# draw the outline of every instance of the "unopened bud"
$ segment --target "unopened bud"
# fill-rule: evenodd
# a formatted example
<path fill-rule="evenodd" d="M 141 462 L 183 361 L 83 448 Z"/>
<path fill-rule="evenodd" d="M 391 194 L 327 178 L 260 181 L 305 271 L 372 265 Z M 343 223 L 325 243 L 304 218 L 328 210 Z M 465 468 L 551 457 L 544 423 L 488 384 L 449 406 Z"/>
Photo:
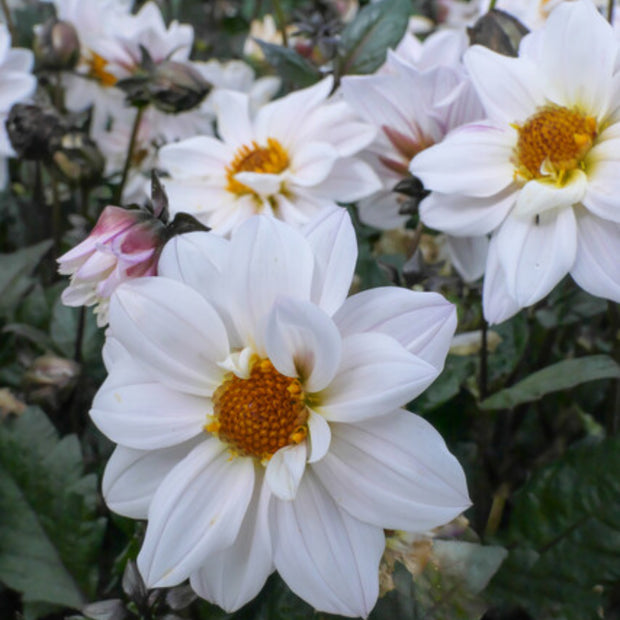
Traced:
<path fill-rule="evenodd" d="M 153 104 L 159 109 L 168 113 L 177 113 L 187 111 L 199 105 L 204 99 L 210 90 L 210 85 L 194 67 L 187 63 L 167 60 L 157 66 L 152 77 L 150 88 Z"/>
<path fill-rule="evenodd" d="M 35 38 L 33 46 L 37 63 L 40 68 L 53 71 L 73 69 L 77 64 L 80 54 L 80 45 L 78 36 L 74 27 L 71 23 L 51 18 L 35 30 Z"/>
<path fill-rule="evenodd" d="M 36 358 L 23 377 L 23 386 L 31 402 L 56 406 L 63 401 L 76 384 L 81 367 L 75 361 L 48 354 Z"/>
<path fill-rule="evenodd" d="M 508 13 L 497 9 L 492 9 L 478 19 L 474 25 L 467 30 L 471 45 L 477 44 L 482 45 L 498 53 L 509 56 L 517 56 L 520 41 L 529 31 L 520 21 Z"/>

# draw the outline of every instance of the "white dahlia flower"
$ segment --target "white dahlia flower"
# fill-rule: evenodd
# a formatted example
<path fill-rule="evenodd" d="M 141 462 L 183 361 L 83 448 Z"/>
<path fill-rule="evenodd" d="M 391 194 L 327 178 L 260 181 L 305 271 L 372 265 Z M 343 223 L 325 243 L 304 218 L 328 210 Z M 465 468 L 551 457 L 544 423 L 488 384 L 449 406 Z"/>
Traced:
<path fill-rule="evenodd" d="M 620 101 L 618 97 L 620 78 L 616 65 L 620 45 L 613 30 L 589 1 L 565 2 L 554 10 L 543 27 L 522 39 L 518 58 L 505 57 L 477 45 L 467 52 L 464 60 L 488 116 L 486 120 L 465 125 L 449 134 L 443 142 L 420 153 L 413 159 L 410 169 L 433 192 L 421 205 L 422 220 L 429 226 L 457 236 L 492 234 L 485 272 L 483 303 L 485 317 L 492 323 L 500 322 L 545 297 L 568 272 L 579 285 L 592 294 L 620 302 Z"/>
<path fill-rule="evenodd" d="M 226 235 L 253 214 L 265 213 L 294 225 L 303 225 L 322 209 L 334 206 L 335 202 L 352 202 L 372 193 L 382 186 L 380 181 L 369 165 L 356 158 L 356 154 L 374 139 L 375 129 L 357 118 L 346 102 L 327 100 L 332 84 L 330 77 L 312 86 L 263 105 L 253 117 L 250 111 L 250 97 L 246 94 L 223 90 L 214 94 L 219 138 L 199 136 L 163 147 L 159 153 L 161 166 L 170 172 L 171 178 L 166 180 L 166 189 L 169 196 L 171 212 L 186 211 L 220 234 Z"/>
<path fill-rule="evenodd" d="M 96 395 L 90 415 L 98 427 L 118 445 L 107 466 L 102 484 L 109 508 L 129 517 L 149 520 L 137 564 L 149 588 L 173 586 L 188 578 L 196 593 L 232 612 L 253 598 L 276 569 L 292 590 L 319 610 L 351 616 L 367 616 L 379 595 L 379 564 L 385 545 L 384 528 L 423 532 L 451 520 L 469 505 L 464 474 L 438 433 L 423 419 L 401 408 L 433 381 L 442 368 L 456 322 L 454 307 L 439 295 L 388 287 L 365 291 L 345 300 L 356 262 L 355 234 L 345 209 L 328 210 L 302 232 L 272 218 L 257 215 L 239 227 L 230 240 L 210 233 L 190 233 L 173 239 L 165 248 L 158 266 L 162 277 L 144 278 L 119 286 L 111 301 L 109 337 L 104 354 L 110 375 Z"/>

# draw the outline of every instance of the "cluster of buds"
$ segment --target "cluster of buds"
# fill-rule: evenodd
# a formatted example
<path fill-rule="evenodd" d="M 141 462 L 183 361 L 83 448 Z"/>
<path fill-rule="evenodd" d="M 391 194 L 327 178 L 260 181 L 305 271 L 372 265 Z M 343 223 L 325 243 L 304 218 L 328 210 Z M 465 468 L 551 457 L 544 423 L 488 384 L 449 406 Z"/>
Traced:
<path fill-rule="evenodd" d="M 21 159 L 44 161 L 61 180 L 74 184 L 91 184 L 100 179 L 104 169 L 105 161 L 99 149 L 84 127 L 83 119 L 76 116 L 63 117 L 53 108 L 30 104 L 14 104 L 5 123 L 12 146 Z"/>
<path fill-rule="evenodd" d="M 172 236 L 191 231 L 208 229 L 188 214 L 180 213 L 170 222 L 166 193 L 153 173 L 151 207 L 128 209 L 112 205 L 105 207 L 90 235 L 79 244 L 58 259 L 59 274 L 72 276 L 70 284 L 62 293 L 62 302 L 69 306 L 94 306 L 99 327 L 107 325 L 109 300 L 115 289 L 124 282 L 135 278 L 156 275 L 158 260 L 164 245 Z"/>
<path fill-rule="evenodd" d="M 151 104 L 163 112 L 173 114 L 188 111 L 198 106 L 205 98 L 211 89 L 210 85 L 190 63 L 166 59 L 158 63 L 153 60 L 147 50 L 141 46 L 142 60 L 132 76 L 118 81 L 116 86 L 125 92 L 127 100 L 132 106 L 141 107 Z"/>

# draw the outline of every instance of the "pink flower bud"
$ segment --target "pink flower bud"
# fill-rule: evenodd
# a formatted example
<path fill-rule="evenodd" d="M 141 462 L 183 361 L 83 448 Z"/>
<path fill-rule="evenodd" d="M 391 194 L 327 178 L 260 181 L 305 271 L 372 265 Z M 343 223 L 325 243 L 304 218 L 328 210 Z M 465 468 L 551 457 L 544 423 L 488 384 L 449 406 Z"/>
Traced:
<path fill-rule="evenodd" d="M 158 259 L 165 240 L 165 224 L 147 211 L 129 210 L 115 206 L 107 206 L 102 212 L 96 225 L 86 239 L 58 259 L 60 274 L 71 276 L 70 285 L 62 292 L 62 302 L 69 306 L 96 305 L 97 322 L 100 327 L 107 324 L 109 298 L 118 285 L 126 281 L 138 277 L 156 275 Z"/>

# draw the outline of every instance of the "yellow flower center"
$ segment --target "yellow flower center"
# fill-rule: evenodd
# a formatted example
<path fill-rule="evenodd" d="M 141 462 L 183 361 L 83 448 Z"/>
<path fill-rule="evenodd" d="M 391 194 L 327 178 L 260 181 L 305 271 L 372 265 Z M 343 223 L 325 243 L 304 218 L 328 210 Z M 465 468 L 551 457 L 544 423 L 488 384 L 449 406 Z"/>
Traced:
<path fill-rule="evenodd" d="M 96 80 L 101 84 L 106 87 L 114 86 L 117 82 L 117 78 L 105 69 L 108 63 L 103 57 L 91 51 L 87 61 L 88 67 L 89 68 L 88 75 L 92 78 Z"/>
<path fill-rule="evenodd" d="M 262 359 L 255 362 L 247 379 L 241 379 L 234 374 L 220 385 L 213 395 L 214 412 L 212 421 L 205 426 L 205 430 L 218 436 L 221 440 L 227 442 L 234 454 L 256 457 L 261 460 L 269 459 L 277 450 L 288 445 L 297 444 L 304 440 L 307 434 L 307 422 L 308 414 L 305 402 L 305 395 L 298 379 L 285 376 L 277 371 L 269 359 Z"/>
<path fill-rule="evenodd" d="M 516 150 L 516 175 L 528 180 L 549 177 L 561 183 L 571 171 L 584 167 L 584 158 L 592 146 L 597 134 L 597 123 L 594 117 L 584 115 L 576 110 L 554 105 L 550 105 L 542 108 L 526 120 L 523 125 L 515 125 L 519 135 Z"/>
<path fill-rule="evenodd" d="M 268 138 L 266 147 L 259 146 L 256 141 L 252 141 L 251 146 L 245 145 L 237 150 L 231 163 L 226 167 L 227 179 L 227 190 L 238 195 L 255 193 L 252 189 L 236 180 L 234 176 L 241 172 L 252 172 L 272 174 L 279 174 L 289 166 L 289 160 L 288 153 L 280 143 L 274 138 Z"/>

